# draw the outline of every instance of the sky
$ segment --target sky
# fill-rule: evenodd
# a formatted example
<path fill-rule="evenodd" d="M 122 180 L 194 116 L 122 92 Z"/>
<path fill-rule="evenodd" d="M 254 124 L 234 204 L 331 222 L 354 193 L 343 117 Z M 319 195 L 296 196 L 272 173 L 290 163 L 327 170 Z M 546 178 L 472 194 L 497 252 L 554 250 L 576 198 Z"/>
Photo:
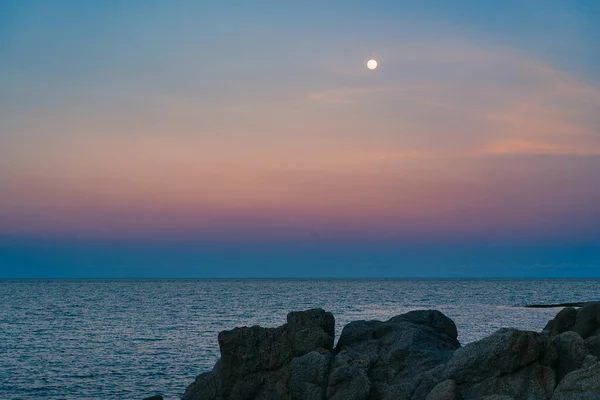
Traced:
<path fill-rule="evenodd" d="M 232 1 L 77 1 L 7 0 L 0 3 L 0 277 L 493 277 L 498 276 L 571 277 L 600 276 L 600 24 L 600 2 L 595 0 L 411 1 Z M 365 68 L 369 58 L 379 61 L 375 71 Z"/>

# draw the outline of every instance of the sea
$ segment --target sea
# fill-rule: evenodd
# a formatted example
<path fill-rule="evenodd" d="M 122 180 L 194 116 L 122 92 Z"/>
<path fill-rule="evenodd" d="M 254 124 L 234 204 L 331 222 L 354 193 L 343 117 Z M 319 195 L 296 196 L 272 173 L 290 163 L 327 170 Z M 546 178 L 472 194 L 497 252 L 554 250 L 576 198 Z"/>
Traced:
<path fill-rule="evenodd" d="M 529 304 L 596 300 L 600 298 L 600 280 L 585 279 L 263 279 L 167 280 L 124 280 L 0 280 L 0 399 L 140 399 L 157 393 L 168 399 L 179 399 L 197 374 L 210 370 L 219 357 L 217 333 L 238 326 L 260 325 L 271 328 L 283 324 L 289 311 L 320 307 L 335 314 L 337 337 L 345 323 L 355 320 L 386 320 L 393 316 L 417 309 L 438 309 L 453 319 L 458 328 L 460 342 L 464 345 L 482 338 L 503 327 L 540 331 L 559 308 L 537 309 L 523 307 Z"/>

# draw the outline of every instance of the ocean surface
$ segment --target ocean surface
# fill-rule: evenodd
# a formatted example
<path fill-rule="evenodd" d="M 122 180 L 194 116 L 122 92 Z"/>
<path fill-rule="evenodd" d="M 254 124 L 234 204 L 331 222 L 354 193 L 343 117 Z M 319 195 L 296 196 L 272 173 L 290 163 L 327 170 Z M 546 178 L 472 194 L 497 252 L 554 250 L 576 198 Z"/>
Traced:
<path fill-rule="evenodd" d="M 0 280 L 0 399 L 139 399 L 154 394 L 161 394 L 167 399 L 178 399 L 197 374 L 210 370 L 218 357 L 217 332 L 237 326 L 260 324 L 269 328 L 283 324 L 289 311 L 320 307 L 332 312 L 336 319 L 336 335 L 348 321 L 360 319 L 386 319 L 410 310 L 431 308 L 440 310 L 455 321 L 462 345 L 477 340 L 504 326 L 539 331 L 560 309 L 529 309 L 521 306 L 528 304 L 592 300 L 600 298 L 600 280 L 477 280 L 473 279 L 281 280 L 253 280 Z"/>

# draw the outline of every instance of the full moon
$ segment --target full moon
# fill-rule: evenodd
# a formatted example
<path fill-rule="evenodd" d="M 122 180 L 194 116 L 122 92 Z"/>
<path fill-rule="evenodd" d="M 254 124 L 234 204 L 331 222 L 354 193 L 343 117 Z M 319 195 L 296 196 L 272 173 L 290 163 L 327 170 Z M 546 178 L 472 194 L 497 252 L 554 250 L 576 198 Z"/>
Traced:
<path fill-rule="evenodd" d="M 377 61 L 373 59 L 372 59 L 368 61 L 367 64 L 368 69 L 373 70 L 377 68 Z"/>

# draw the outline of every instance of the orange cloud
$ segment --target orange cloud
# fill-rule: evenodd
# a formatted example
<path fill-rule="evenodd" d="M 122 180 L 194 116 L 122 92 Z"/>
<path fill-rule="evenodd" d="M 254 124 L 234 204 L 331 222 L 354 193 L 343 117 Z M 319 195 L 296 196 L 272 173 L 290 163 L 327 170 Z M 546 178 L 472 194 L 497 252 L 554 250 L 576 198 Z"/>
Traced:
<path fill-rule="evenodd" d="M 491 144 L 487 149 L 483 149 L 482 153 L 485 154 L 504 155 L 517 154 L 525 154 L 570 155 L 577 156 L 600 155 L 600 147 L 594 148 L 583 148 L 575 146 L 551 144 L 550 143 L 513 139 L 512 139 Z"/>

